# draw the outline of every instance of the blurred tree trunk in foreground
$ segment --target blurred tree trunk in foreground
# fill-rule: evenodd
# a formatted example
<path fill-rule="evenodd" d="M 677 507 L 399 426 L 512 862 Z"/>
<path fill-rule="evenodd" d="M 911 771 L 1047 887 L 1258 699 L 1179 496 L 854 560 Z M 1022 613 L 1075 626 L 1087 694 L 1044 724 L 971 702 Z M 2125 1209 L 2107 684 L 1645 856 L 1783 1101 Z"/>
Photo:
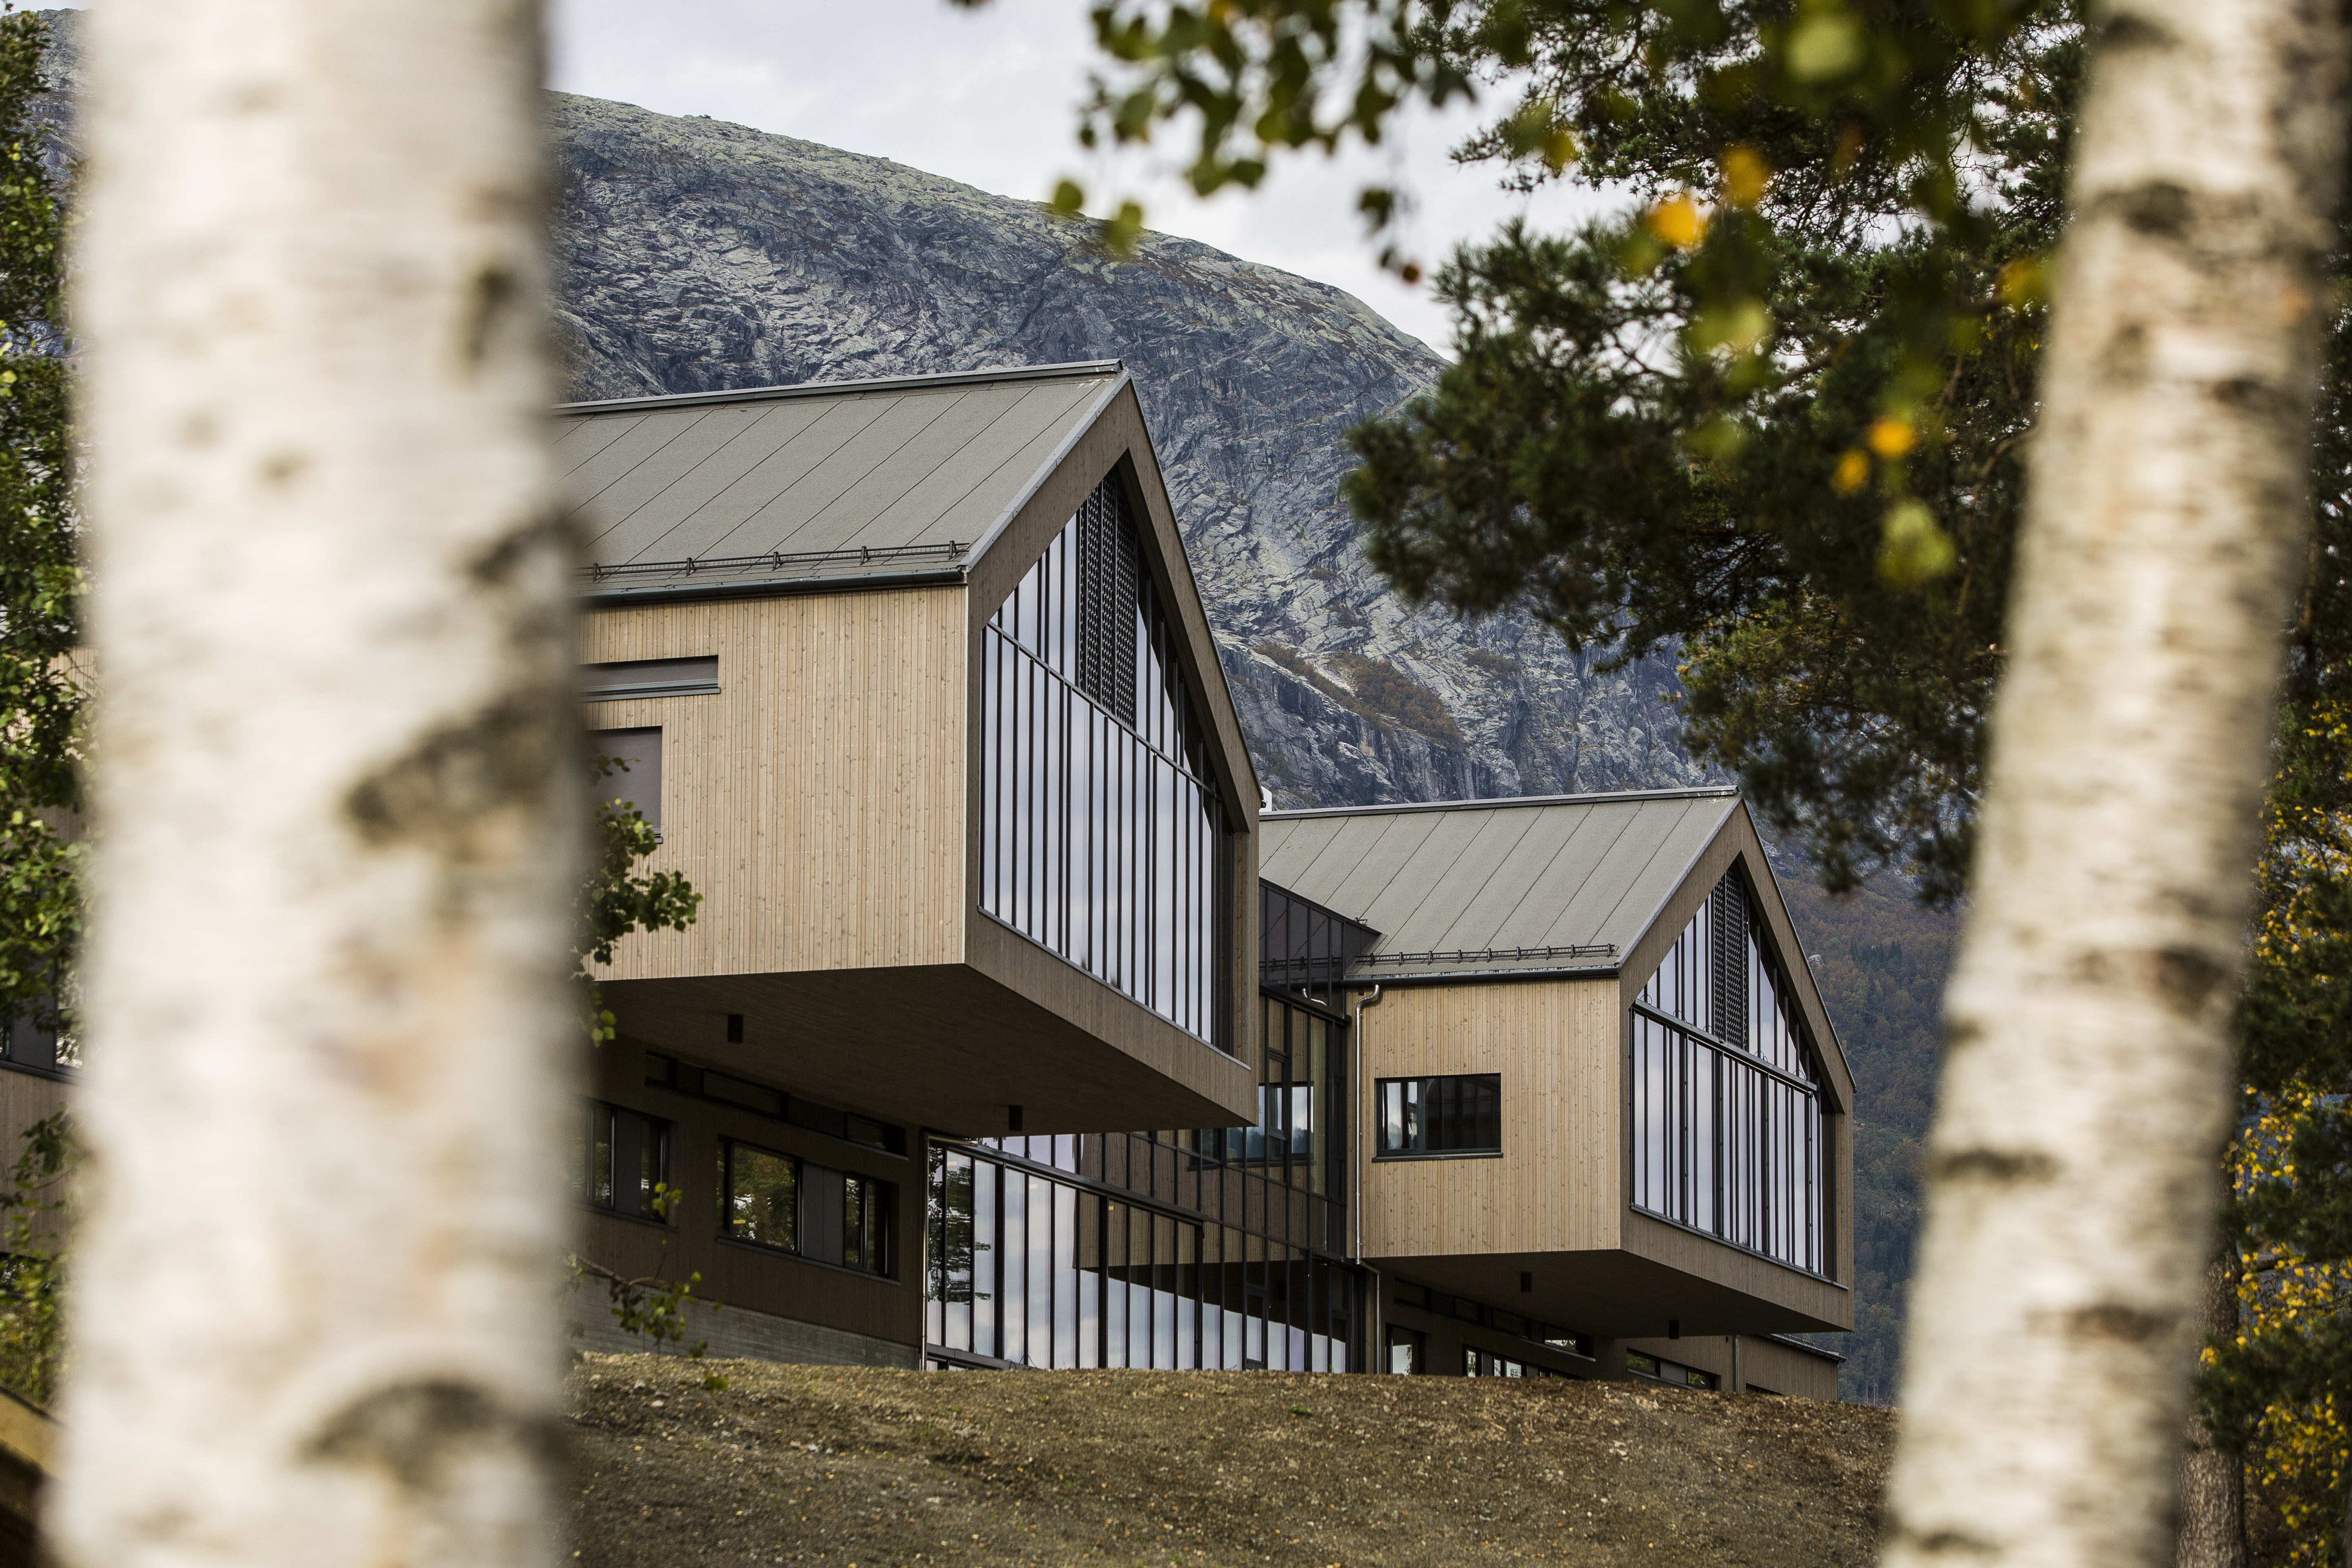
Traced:
<path fill-rule="evenodd" d="M 94 634 L 101 675 L 95 801 L 100 832 L 88 974 L 89 1211 L 77 1261 L 64 1471 L 50 1519 L 56 1550 L 76 1568 L 523 1564 L 552 1559 L 547 1523 L 562 1345 L 552 1263 L 570 1239 L 559 1183 L 563 1068 L 580 1029 L 565 988 L 586 834 L 572 686 L 572 596 L 545 433 L 536 0 L 112 0 L 93 10 L 88 178 L 75 322 L 88 337 Z"/>
<path fill-rule="evenodd" d="M 1890 1491 L 1890 1564 L 2150 1564 L 2174 1560 L 2175 1492 L 2211 1246 L 2215 1163 L 2232 1115 L 2231 1037 L 2283 636 L 2305 553 L 2312 416 L 2323 342 L 2323 259 L 2332 241 L 2345 132 L 2344 37 L 2337 7 L 2277 0 L 2122 0 L 2105 10 L 2081 124 L 2069 228 L 2059 259 L 2011 626 L 2014 659 L 1998 701 L 1971 918 L 1947 1008 L 1947 1059 L 1907 1356 L 1904 1441 Z"/>

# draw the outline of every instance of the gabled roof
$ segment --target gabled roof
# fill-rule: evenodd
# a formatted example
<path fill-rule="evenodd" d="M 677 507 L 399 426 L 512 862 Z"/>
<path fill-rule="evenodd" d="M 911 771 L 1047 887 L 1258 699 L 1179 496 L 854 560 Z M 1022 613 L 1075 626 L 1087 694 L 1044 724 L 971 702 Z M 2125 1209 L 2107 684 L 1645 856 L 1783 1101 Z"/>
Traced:
<path fill-rule="evenodd" d="M 1736 790 L 1690 789 L 1263 814 L 1260 877 L 1379 931 L 1381 937 L 1352 973 L 1366 980 L 1577 971 L 1613 973 L 1738 805 Z"/>
<path fill-rule="evenodd" d="M 559 409 L 558 455 L 572 502 L 572 518 L 588 542 L 592 590 L 655 591 L 727 584 L 781 586 L 958 574 L 975 558 L 1126 381 L 1116 361 L 576 404 Z"/>

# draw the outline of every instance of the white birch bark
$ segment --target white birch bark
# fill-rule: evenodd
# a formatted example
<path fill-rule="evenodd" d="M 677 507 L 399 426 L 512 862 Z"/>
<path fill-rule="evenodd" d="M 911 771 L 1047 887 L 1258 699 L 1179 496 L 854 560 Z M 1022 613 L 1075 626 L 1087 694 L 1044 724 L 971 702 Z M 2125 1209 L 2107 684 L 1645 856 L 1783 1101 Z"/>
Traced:
<path fill-rule="evenodd" d="M 83 1568 L 523 1564 L 553 1557 L 545 1524 L 562 1348 L 553 1269 L 569 1237 L 557 1172 L 571 1037 L 563 979 L 584 832 L 572 712 L 572 595 L 547 454 L 536 0 L 108 0 L 94 9 L 77 321 L 91 345 L 84 423 L 93 451 L 100 837 L 88 992 L 89 1210 L 77 1260 L 63 1470 L 48 1521 L 66 1563 Z"/>
<path fill-rule="evenodd" d="M 2344 42 L 2337 5 L 2294 0 L 2119 0 L 2105 8 L 2080 131 L 2072 210 L 2053 290 L 2038 436 L 2012 615 L 2014 658 L 1999 701 L 1973 910 L 1948 1002 L 1946 1071 L 1929 1152 L 1929 1198 L 1906 1350 L 1904 1434 L 1890 1492 L 1890 1564 L 2157 1564 L 2174 1559 L 2173 1503 L 2215 1202 L 2214 1163 L 2231 1115 L 2231 1021 L 2283 633 L 2305 548 L 2309 433 L 2327 302 L 2318 263 L 2330 241 L 2345 130 Z"/>

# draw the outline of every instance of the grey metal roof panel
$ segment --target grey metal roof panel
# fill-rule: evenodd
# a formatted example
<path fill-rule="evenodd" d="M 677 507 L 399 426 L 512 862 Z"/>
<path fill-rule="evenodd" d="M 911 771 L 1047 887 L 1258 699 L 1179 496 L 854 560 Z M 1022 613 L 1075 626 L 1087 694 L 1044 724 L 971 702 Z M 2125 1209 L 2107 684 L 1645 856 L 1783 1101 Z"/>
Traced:
<path fill-rule="evenodd" d="M 1268 815 L 1262 818 L 1262 877 L 1382 931 L 1361 971 L 1367 977 L 1508 973 L 1517 969 L 1609 968 L 1634 944 L 1738 805 L 1730 790 L 1648 792 Z"/>
<path fill-rule="evenodd" d="M 961 567 L 1121 383 L 1116 362 L 573 405 L 560 411 L 559 451 L 595 581 L 655 585 L 740 579 L 825 581 Z"/>

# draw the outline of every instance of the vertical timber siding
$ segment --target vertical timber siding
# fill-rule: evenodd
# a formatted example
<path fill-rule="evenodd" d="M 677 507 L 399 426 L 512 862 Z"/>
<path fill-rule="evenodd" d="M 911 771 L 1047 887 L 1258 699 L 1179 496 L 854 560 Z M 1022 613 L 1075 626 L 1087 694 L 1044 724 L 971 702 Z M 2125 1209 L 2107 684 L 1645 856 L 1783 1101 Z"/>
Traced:
<path fill-rule="evenodd" d="M 664 845 L 650 866 L 683 872 L 705 899 L 689 931 L 638 934 L 623 942 L 607 979 L 959 963 L 964 946 L 967 667 L 963 590 L 949 587 L 647 605 L 592 611 L 583 625 L 582 662 L 717 657 L 718 694 L 587 703 L 583 715 L 591 729 L 663 727 Z"/>
<path fill-rule="evenodd" d="M 1612 979 L 1391 987 L 1378 1005 L 1364 1011 L 1358 1037 L 1360 1158 L 1363 1159 L 1364 1254 L 1369 1258 L 1589 1250 L 1618 1247 L 1622 1209 L 1621 1058 L 1617 983 Z M 1377 1147 L 1372 1084 L 1381 1078 L 1491 1072 L 1501 1075 L 1502 1156 L 1381 1161 L 1370 1159 Z"/>

